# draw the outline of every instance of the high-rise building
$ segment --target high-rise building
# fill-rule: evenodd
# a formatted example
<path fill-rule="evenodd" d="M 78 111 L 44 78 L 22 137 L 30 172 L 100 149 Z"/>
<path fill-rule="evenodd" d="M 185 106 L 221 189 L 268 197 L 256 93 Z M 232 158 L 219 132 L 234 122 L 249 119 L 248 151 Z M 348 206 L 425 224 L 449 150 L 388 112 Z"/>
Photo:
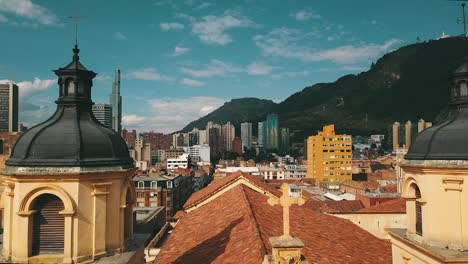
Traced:
<path fill-rule="evenodd" d="M 235 127 L 229 122 L 226 123 L 226 124 L 222 126 L 223 148 L 224 146 L 225 151 L 232 151 L 232 142 L 235 137 Z"/>
<path fill-rule="evenodd" d="M 199 130 L 199 142 L 201 145 L 206 144 L 210 143 L 207 140 L 207 134 L 206 130 Z"/>
<path fill-rule="evenodd" d="M 279 126 L 278 115 L 273 113 L 267 115 L 266 124 L 266 148 L 269 149 L 278 149 L 279 145 L 279 141 L 278 134 Z"/>
<path fill-rule="evenodd" d="M 243 152 L 242 147 L 242 141 L 239 137 L 235 137 L 232 143 L 232 152 L 238 153 L 237 154 L 240 156 L 242 156 Z"/>
<path fill-rule="evenodd" d="M 98 121 L 103 125 L 107 127 L 112 129 L 112 109 L 111 105 L 99 103 L 92 106 L 92 110 L 93 114 Z"/>
<path fill-rule="evenodd" d="M 265 146 L 266 134 L 266 130 L 265 123 L 267 122 L 258 122 L 258 145 L 259 147 L 263 147 Z"/>
<path fill-rule="evenodd" d="M 252 146 L 252 123 L 251 123 L 246 122 L 241 124 L 241 132 L 242 148 L 243 152 L 245 149 L 250 149 Z"/>
<path fill-rule="evenodd" d="M 197 128 L 195 128 L 190 132 L 188 134 L 188 146 L 200 145 L 200 140 L 199 136 L 200 134 Z"/>
<path fill-rule="evenodd" d="M 220 157 L 222 153 L 222 148 L 223 140 L 221 136 L 220 129 L 219 127 L 213 127 L 208 130 L 209 132 L 209 139 L 210 153 L 210 157 L 215 159 Z"/>
<path fill-rule="evenodd" d="M 121 133 L 122 111 L 122 99 L 120 93 L 120 71 L 118 68 L 115 72 L 115 76 L 112 87 L 112 93 L 110 96 L 110 102 L 112 109 L 112 129 L 113 129 L 120 134 Z"/>
<path fill-rule="evenodd" d="M 342 181 L 352 179 L 352 140 L 350 135 L 336 135 L 335 132 L 334 125 L 323 126 L 323 131 L 318 132 L 318 135 L 309 137 L 307 141 L 307 178 L 315 178 L 318 185 L 330 189 L 337 189 Z"/>
<path fill-rule="evenodd" d="M 290 137 L 289 128 L 281 128 L 280 131 L 280 147 L 281 151 L 285 152 L 288 151 L 290 144 Z"/>
<path fill-rule="evenodd" d="M 18 126 L 18 111 L 19 113 L 18 104 L 18 86 L 12 82 L 8 81 L 1 81 L 0 84 L 0 132 L 17 132 L 19 127 Z"/>

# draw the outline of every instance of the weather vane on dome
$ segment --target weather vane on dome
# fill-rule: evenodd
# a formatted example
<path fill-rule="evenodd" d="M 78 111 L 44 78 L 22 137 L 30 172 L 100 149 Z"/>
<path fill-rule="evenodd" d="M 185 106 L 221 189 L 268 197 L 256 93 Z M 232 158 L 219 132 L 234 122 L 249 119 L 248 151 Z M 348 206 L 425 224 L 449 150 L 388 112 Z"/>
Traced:
<path fill-rule="evenodd" d="M 84 17 L 76 15 L 74 16 L 70 16 L 67 18 L 73 19 L 75 23 L 75 45 L 77 48 L 78 44 L 77 38 L 78 32 L 78 23 L 80 19 L 84 18 Z"/>

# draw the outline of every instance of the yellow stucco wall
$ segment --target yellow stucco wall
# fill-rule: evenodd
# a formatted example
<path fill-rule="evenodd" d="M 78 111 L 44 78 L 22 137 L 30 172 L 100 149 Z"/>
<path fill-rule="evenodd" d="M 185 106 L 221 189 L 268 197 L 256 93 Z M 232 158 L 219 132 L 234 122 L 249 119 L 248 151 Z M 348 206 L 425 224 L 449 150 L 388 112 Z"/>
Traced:
<path fill-rule="evenodd" d="M 405 214 L 368 214 L 358 213 L 360 214 L 332 214 L 335 216 L 342 218 L 347 219 L 351 221 L 355 224 L 377 237 L 381 239 L 390 239 L 390 235 L 388 233 L 385 229 L 388 228 L 406 228 L 407 219 Z"/>
<path fill-rule="evenodd" d="M 34 209 L 33 201 L 42 194 L 52 194 L 58 196 L 64 204 L 65 209 L 59 213 L 64 215 L 65 221 L 64 247 L 63 262 L 68 263 L 90 260 L 118 253 L 124 248 L 125 242 L 124 236 L 125 224 L 132 226 L 132 214 L 124 213 L 132 209 L 131 203 L 127 204 L 125 197 L 127 189 L 134 195 L 133 185 L 130 181 L 134 171 L 125 171 L 68 175 L 25 175 L 15 176 L 1 175 L 5 186 L 4 205 L 4 240 L 3 255 L 17 262 L 28 262 L 31 256 L 32 246 L 32 229 Z"/>

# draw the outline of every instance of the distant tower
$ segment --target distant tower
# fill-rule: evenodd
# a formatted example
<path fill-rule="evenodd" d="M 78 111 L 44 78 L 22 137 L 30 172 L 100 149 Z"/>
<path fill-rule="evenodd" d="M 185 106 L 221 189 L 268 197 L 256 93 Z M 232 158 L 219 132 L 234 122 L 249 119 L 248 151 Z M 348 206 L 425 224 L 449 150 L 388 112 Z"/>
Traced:
<path fill-rule="evenodd" d="M 121 134 L 121 130 L 122 110 L 122 102 L 120 94 L 120 71 L 118 68 L 115 72 L 115 77 L 113 82 L 112 93 L 110 96 L 110 103 L 112 107 L 112 129 L 113 129 L 120 134 Z"/>
<path fill-rule="evenodd" d="M 400 123 L 396 122 L 392 125 L 393 143 L 393 150 L 396 151 L 399 147 L 399 139 Z"/>
<path fill-rule="evenodd" d="M 17 132 L 18 130 L 18 86 L 10 81 L 1 81 L 0 84 L 0 132 Z"/>
<path fill-rule="evenodd" d="M 92 111 L 96 119 L 103 125 L 111 129 L 112 129 L 112 109 L 111 105 L 107 104 L 103 104 L 97 103 L 99 104 L 94 104 L 92 107 Z"/>
<path fill-rule="evenodd" d="M 406 148 L 410 148 L 409 147 L 411 143 L 412 131 L 412 125 L 411 121 L 407 121 L 407 123 L 405 125 L 405 142 Z"/>
<path fill-rule="evenodd" d="M 246 123 L 241 123 L 241 132 L 242 148 L 243 152 L 246 148 L 249 149 L 252 147 L 251 141 L 252 143 L 252 123 L 244 122 Z"/>

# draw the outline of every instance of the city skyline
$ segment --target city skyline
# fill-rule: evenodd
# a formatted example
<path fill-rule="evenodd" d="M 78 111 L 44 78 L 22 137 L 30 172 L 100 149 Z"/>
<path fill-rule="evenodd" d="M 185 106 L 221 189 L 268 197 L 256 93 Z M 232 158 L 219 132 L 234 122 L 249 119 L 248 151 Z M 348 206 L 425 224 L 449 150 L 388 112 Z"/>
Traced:
<path fill-rule="evenodd" d="M 107 2 L 81 1 L 79 9 L 74 3 L 47 3 L 35 1 L 21 0 L 0 2 L 0 28 L 12 41 L 6 41 L 0 54 L 5 62 L 0 63 L 0 79 L 11 79 L 20 85 L 20 121 L 28 126 L 35 124 L 49 115 L 55 108 L 53 101 L 56 95 L 56 82 L 51 70 L 67 57 L 74 41 L 74 22 L 67 16 L 78 15 L 83 17 L 79 22 L 78 38 L 82 59 L 98 76 L 94 83 L 93 101 L 105 103 L 112 89 L 112 75 L 115 68 L 122 68 L 123 128 L 150 131 L 175 132 L 191 121 L 210 112 L 233 98 L 251 96 L 279 101 L 309 85 L 320 82 L 330 82 L 343 75 L 367 70 L 370 64 L 385 53 L 416 41 L 418 36 L 421 40 L 435 39 L 443 33 L 454 35 L 462 33 L 462 26 L 455 23 L 461 12 L 458 4 L 444 1 L 413 1 L 402 8 L 402 2 L 374 3 L 370 1 L 343 3 L 339 10 L 324 3 L 311 3 L 306 1 L 282 2 L 251 1 L 231 3 L 221 3 L 202 1 L 186 1 L 178 3 L 167 1 L 151 1 L 137 6 L 125 1 L 112 2 L 112 16 L 108 16 Z M 122 17 L 133 17 L 131 23 Z M 391 15 L 398 12 L 398 21 Z"/>

